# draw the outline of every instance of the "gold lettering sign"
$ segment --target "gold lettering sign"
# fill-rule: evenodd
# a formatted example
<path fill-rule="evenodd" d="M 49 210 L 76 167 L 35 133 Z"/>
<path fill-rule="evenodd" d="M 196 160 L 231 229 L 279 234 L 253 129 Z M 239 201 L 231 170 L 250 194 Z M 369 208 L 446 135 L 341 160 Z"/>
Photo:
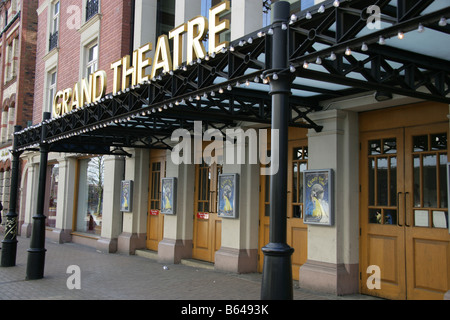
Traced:
<path fill-rule="evenodd" d="M 203 16 L 198 16 L 170 31 L 168 35 L 162 35 L 158 39 L 152 64 L 152 58 L 147 58 L 147 54 L 152 51 L 153 44 L 149 43 L 132 52 L 132 56 L 128 55 L 112 63 L 111 68 L 113 72 L 113 85 L 112 92 L 115 94 L 137 84 L 142 83 L 156 76 L 161 72 L 168 72 L 178 69 L 182 64 L 183 35 L 186 34 L 186 63 L 189 64 L 197 59 L 202 59 L 207 55 L 203 42 L 209 31 L 208 54 L 218 53 L 223 48 L 228 46 L 228 42 L 220 42 L 220 34 L 230 29 L 230 20 L 219 18 L 223 13 L 230 10 L 230 1 L 226 0 L 213 7 L 209 11 L 209 20 Z M 100 70 L 90 75 L 86 78 L 75 84 L 73 89 L 67 89 L 57 92 L 53 99 L 53 116 L 57 117 L 87 104 L 97 102 L 105 96 L 107 79 L 106 71 Z M 173 56 L 170 53 L 169 39 L 173 41 Z M 151 72 L 148 76 L 145 70 L 151 67 Z"/>

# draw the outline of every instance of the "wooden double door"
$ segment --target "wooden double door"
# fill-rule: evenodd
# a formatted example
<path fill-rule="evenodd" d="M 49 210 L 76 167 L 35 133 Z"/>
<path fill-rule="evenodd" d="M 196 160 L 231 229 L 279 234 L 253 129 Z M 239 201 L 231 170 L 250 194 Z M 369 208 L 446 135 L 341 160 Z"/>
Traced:
<path fill-rule="evenodd" d="M 146 245 L 147 249 L 154 251 L 158 251 L 159 242 L 163 239 L 164 221 L 164 215 L 160 213 L 161 205 L 161 179 L 165 177 L 165 169 L 166 159 L 165 150 L 152 150 L 150 158 L 149 169 L 149 191 L 148 200 L 147 223 L 147 234 Z"/>
<path fill-rule="evenodd" d="M 222 172 L 222 165 L 217 163 L 208 164 L 204 162 L 200 165 L 196 165 L 195 180 L 194 203 L 194 225 L 192 258 L 209 262 L 215 262 L 215 252 L 219 250 L 221 246 L 222 228 L 222 219 L 218 217 L 217 208 L 218 177 Z"/>
<path fill-rule="evenodd" d="M 308 155 L 307 138 L 295 140 L 289 142 L 288 163 L 288 189 L 287 199 L 288 203 L 287 220 L 287 244 L 295 250 L 292 256 L 292 276 L 294 280 L 299 280 L 299 269 L 307 261 L 307 226 L 303 222 L 303 172 L 307 170 L 308 166 Z M 263 272 L 263 259 L 262 247 L 269 243 L 270 210 L 269 212 L 270 202 L 270 176 L 260 176 L 260 213 L 259 250 L 258 271 Z"/>
<path fill-rule="evenodd" d="M 402 120 L 404 127 L 361 133 L 360 178 L 361 187 L 360 204 L 360 252 L 361 292 L 390 299 L 442 299 L 444 294 L 450 289 L 450 238 L 448 225 L 447 172 L 449 123 L 436 115 L 439 122 L 422 125 L 415 125 L 414 121 L 408 122 Z M 371 121 L 377 121 L 378 114 L 373 114 Z M 373 270 L 378 270 L 380 277 L 376 278 Z M 371 286 L 378 281 L 379 287 Z M 385 119 L 390 117 L 389 113 L 384 115 Z M 414 117 L 420 119 L 420 114 Z"/>

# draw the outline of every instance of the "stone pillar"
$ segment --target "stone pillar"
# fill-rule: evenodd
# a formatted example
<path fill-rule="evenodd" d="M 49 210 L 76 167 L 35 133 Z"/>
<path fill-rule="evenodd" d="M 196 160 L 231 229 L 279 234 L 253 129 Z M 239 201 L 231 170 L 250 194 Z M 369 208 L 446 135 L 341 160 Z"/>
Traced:
<path fill-rule="evenodd" d="M 257 161 L 257 148 L 253 149 L 249 147 L 249 143 L 258 146 L 258 141 L 237 141 L 234 150 L 234 155 L 238 154 L 237 150 L 245 150 L 245 158 L 242 165 L 236 158 L 230 163 L 226 156 L 227 152 L 227 148 L 225 148 L 225 153 L 223 169 L 223 173 L 235 173 L 239 175 L 238 193 L 239 205 L 239 215 L 237 219 L 222 218 L 222 235 L 221 248 L 215 253 L 215 269 L 231 272 L 240 273 L 246 273 L 257 272 L 258 254 L 258 233 L 259 211 L 259 189 L 260 167 Z M 249 152 L 256 152 L 253 159 L 252 164 L 249 157 Z M 255 133 L 252 137 L 257 139 L 257 135 L 256 131 L 251 131 Z M 240 147 L 242 142 L 245 148 Z"/>
<path fill-rule="evenodd" d="M 141 249 L 145 248 L 146 242 L 146 228 L 148 204 L 149 170 L 149 151 L 141 149 L 130 149 L 126 152 L 132 154 L 132 158 L 126 158 L 125 165 L 125 180 L 133 180 L 133 185 L 132 212 L 127 212 L 123 213 L 123 227 L 121 235 L 118 238 L 118 252 L 128 254 L 134 254 L 136 249 Z"/>
<path fill-rule="evenodd" d="M 122 213 L 120 210 L 121 182 L 124 176 L 125 164 L 124 158 L 120 156 L 105 156 L 105 168 L 103 197 L 106 201 L 103 201 L 103 212 L 101 237 L 97 242 L 96 248 L 102 252 L 111 253 L 117 252 L 118 246 L 118 238 L 122 230 Z"/>
<path fill-rule="evenodd" d="M 164 220 L 164 239 L 159 243 L 158 250 L 158 261 L 178 264 L 182 259 L 192 258 L 193 236 L 193 224 L 194 194 L 195 172 L 195 164 L 186 164 L 184 163 L 177 165 L 172 162 L 171 155 L 171 151 L 167 151 L 166 162 L 166 177 L 171 178 L 173 177 L 177 179 L 177 190 L 176 215 L 165 215 Z"/>
<path fill-rule="evenodd" d="M 29 164 L 27 167 L 28 174 L 26 188 L 25 196 L 26 196 L 24 222 L 21 227 L 21 235 L 28 238 L 31 237 L 32 218 L 33 214 L 36 210 L 37 196 L 38 167 L 38 163 L 33 163 L 33 158 L 29 156 L 27 160 Z"/>
<path fill-rule="evenodd" d="M 175 27 L 179 26 L 187 22 L 197 16 L 201 14 L 201 1 L 195 0 L 175 0 Z M 183 37 L 183 46 L 182 50 L 183 56 L 182 62 L 187 60 L 186 39 L 186 33 Z"/>
<path fill-rule="evenodd" d="M 359 204 L 359 176 L 358 172 L 359 162 L 358 113 L 336 110 L 332 110 L 311 114 L 310 118 L 318 124 L 324 127 L 322 132 L 309 131 L 309 158 L 308 163 L 309 169 L 334 169 L 334 207 L 335 225 L 330 227 L 308 225 L 308 258 L 306 262 L 300 269 L 299 287 L 341 295 L 357 293 L 359 289 Z"/>
<path fill-rule="evenodd" d="M 59 243 L 71 242 L 71 233 L 73 229 L 73 221 L 75 194 L 75 181 L 77 180 L 76 173 L 77 163 L 77 159 L 69 157 L 58 159 L 59 167 L 58 199 L 56 221 L 55 229 L 50 232 L 47 232 L 47 237 Z"/>
<path fill-rule="evenodd" d="M 134 50 L 150 42 L 156 46 L 156 30 L 157 10 L 157 0 L 135 0 L 135 12 L 134 35 L 135 33 L 134 42 Z M 153 50 L 151 56 L 155 55 Z M 152 48 L 155 50 L 155 47 Z"/>
<path fill-rule="evenodd" d="M 231 5 L 231 19 L 230 23 L 231 33 L 231 40 L 235 40 L 246 35 L 251 33 L 261 28 L 263 23 L 262 14 L 262 10 L 263 1 L 257 0 L 232 0 Z M 261 14 L 254 14 L 259 13 Z"/>

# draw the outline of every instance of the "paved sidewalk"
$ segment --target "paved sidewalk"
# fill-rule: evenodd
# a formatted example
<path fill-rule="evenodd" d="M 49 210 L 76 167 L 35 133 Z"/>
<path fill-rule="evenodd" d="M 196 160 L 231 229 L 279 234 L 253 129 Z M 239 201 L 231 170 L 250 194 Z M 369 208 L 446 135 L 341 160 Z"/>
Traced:
<path fill-rule="evenodd" d="M 18 243 L 17 266 L 12 268 L 0 268 L 0 300 L 198 300 L 260 300 L 261 274 L 240 275 L 204 269 L 183 265 L 170 265 L 166 266 L 153 260 L 137 256 L 101 253 L 92 248 L 70 243 L 60 245 L 47 240 L 46 245 L 46 252 L 45 278 L 37 281 L 25 281 L 26 274 L 27 252 L 29 245 L 29 239 L 18 237 Z M 361 295 L 339 297 L 332 295 L 314 293 L 300 289 L 295 284 L 294 295 L 294 300 L 372 300 L 373 298 Z M 68 267 L 73 265 L 79 266 L 81 273 L 81 290 L 68 290 L 67 281 L 72 274 L 67 273 Z"/>

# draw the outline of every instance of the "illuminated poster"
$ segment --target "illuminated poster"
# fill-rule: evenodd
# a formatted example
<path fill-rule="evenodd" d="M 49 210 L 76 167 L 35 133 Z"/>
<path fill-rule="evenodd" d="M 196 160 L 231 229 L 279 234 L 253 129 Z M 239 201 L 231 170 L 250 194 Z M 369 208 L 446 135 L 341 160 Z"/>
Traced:
<path fill-rule="evenodd" d="M 133 181 L 129 180 L 124 180 L 126 181 L 122 181 L 121 188 L 121 211 L 124 212 L 132 212 L 132 191 Z"/>
<path fill-rule="evenodd" d="M 218 185 L 219 190 L 218 193 L 218 216 L 224 218 L 238 218 L 238 181 L 238 174 L 219 174 Z"/>
<path fill-rule="evenodd" d="M 305 210 L 304 219 L 304 223 L 311 224 L 330 226 L 334 223 L 332 195 L 333 195 L 333 179 L 332 170 L 309 170 L 304 173 L 304 206 Z"/>
<path fill-rule="evenodd" d="M 161 202 L 161 213 L 164 214 L 171 215 L 175 215 L 176 213 L 176 178 L 164 178 L 162 179 Z"/>

